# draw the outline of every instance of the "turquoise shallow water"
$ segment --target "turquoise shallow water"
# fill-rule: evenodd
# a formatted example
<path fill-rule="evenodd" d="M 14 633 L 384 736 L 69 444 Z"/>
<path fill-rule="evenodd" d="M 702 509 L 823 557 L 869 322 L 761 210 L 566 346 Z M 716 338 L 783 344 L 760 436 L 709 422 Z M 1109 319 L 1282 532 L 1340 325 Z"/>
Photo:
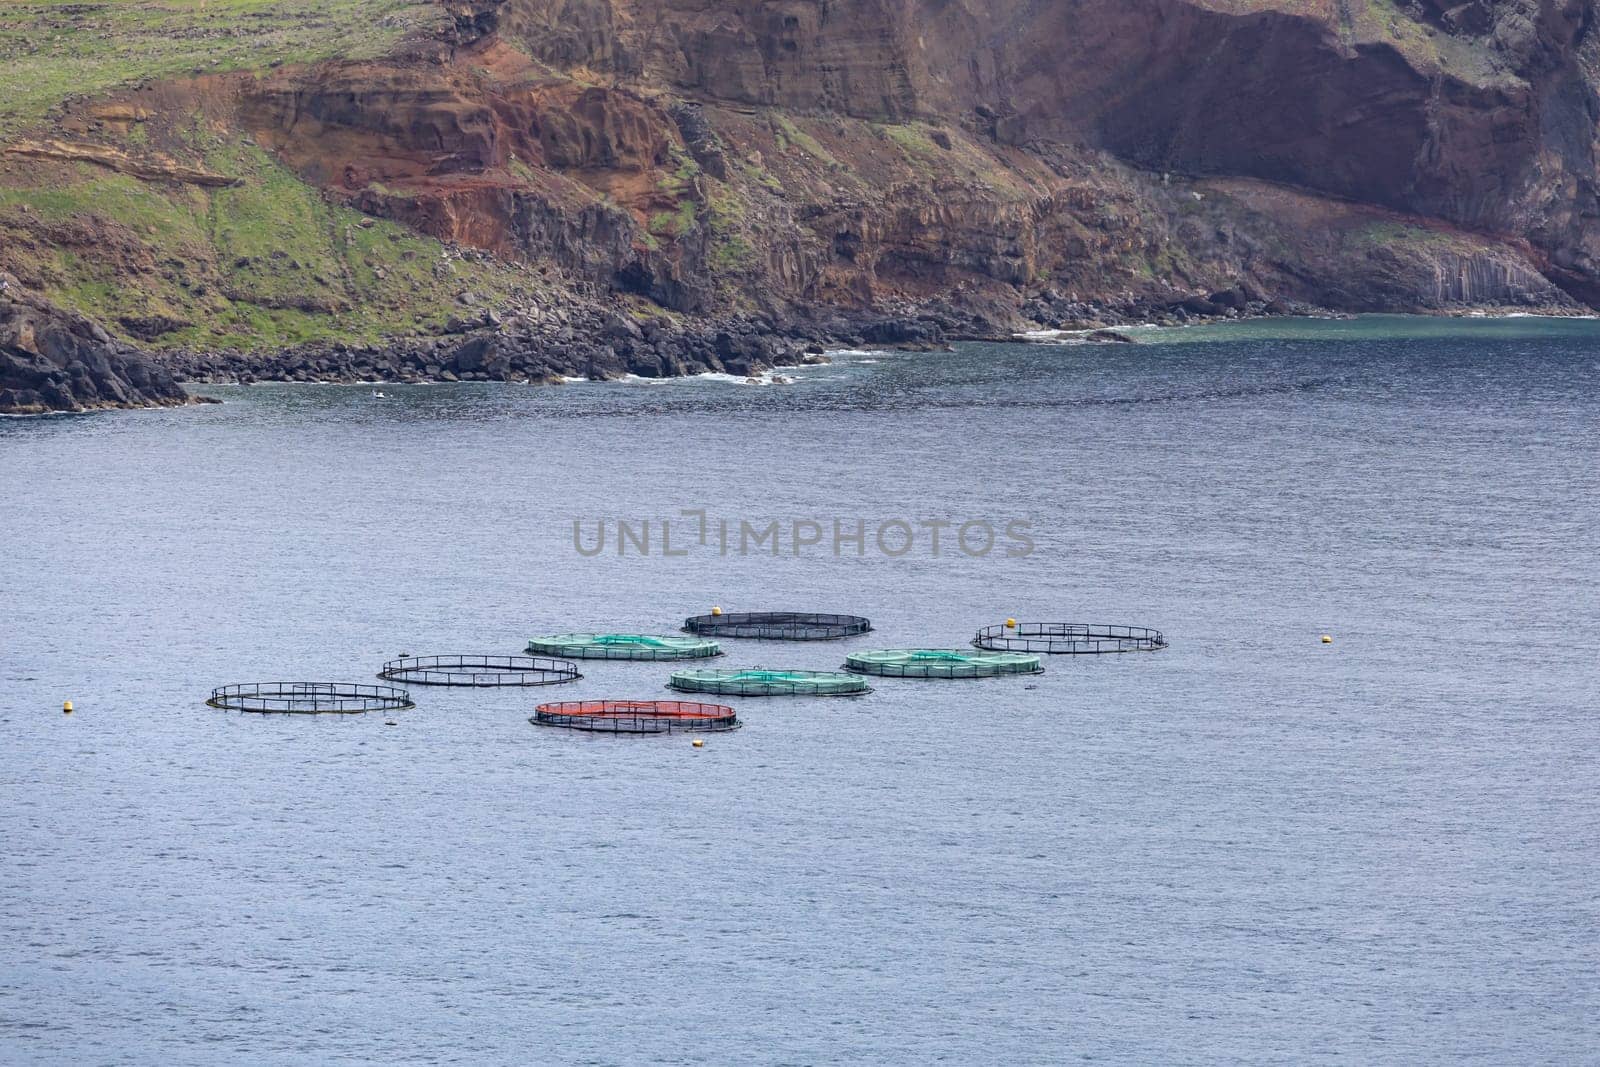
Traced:
<path fill-rule="evenodd" d="M 774 388 L 705 381 L 553 388 L 477 385 L 364 389 L 305 386 L 217 389 L 219 407 L 0 422 L 4 591 L 0 622 L 0 1062 L 530 1062 L 1583 1062 L 1597 1045 L 1600 816 L 1596 771 L 1600 326 L 1590 322 L 1356 322 L 1177 331 L 1142 346 L 962 346 L 956 353 L 852 355 Z M 211 685 L 288 676 L 364 681 L 397 653 L 516 652 L 533 633 L 666 632 L 712 606 L 865 613 L 878 630 L 847 642 L 790 646 L 727 641 L 730 656 L 689 665 L 834 670 L 852 648 L 960 646 L 980 626 L 1015 618 L 1156 625 L 1173 644 L 1165 653 L 1049 661 L 1044 675 L 953 682 L 876 680 L 867 698 L 735 700 L 747 726 L 692 750 L 686 738 L 591 739 L 527 724 L 536 700 L 660 695 L 675 664 L 587 661 L 584 681 L 547 690 L 417 691 L 420 707 L 395 719 L 241 718 L 202 705 Z M 603 519 L 674 520 L 675 555 L 579 555 L 572 534 Z M 923 519 L 1028 523 L 1032 554 L 931 552 Z M 901 557 L 828 545 L 832 521 L 912 524 L 918 542 Z M 779 523 L 787 549 L 720 553 L 717 520 Z M 825 527 L 824 543 L 789 551 L 803 521 Z M 705 509 L 713 535 L 701 546 L 681 510 Z"/>

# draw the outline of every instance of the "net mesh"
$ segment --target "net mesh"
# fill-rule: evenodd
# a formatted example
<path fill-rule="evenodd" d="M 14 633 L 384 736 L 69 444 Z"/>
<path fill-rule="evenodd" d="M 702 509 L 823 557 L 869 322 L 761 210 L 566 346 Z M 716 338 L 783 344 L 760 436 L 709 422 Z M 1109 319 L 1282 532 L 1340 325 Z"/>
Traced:
<path fill-rule="evenodd" d="M 976 652 L 954 649 L 890 649 L 851 653 L 847 657 L 844 669 L 857 673 L 906 678 L 973 678 L 1015 674 L 1041 673 L 1039 656 L 1008 652 Z"/>
<path fill-rule="evenodd" d="M 1168 647 L 1168 642 L 1160 631 L 1144 627 L 1109 624 L 1052 623 L 1018 623 L 986 627 L 976 634 L 972 643 L 980 649 L 1058 655 L 1079 655 L 1158 651 Z"/>
<path fill-rule="evenodd" d="M 722 653 L 717 642 L 700 638 L 633 634 L 570 633 L 542 636 L 530 639 L 526 652 L 577 658 L 644 660 L 667 660 L 714 657 Z"/>
<path fill-rule="evenodd" d="M 743 696 L 774 696 L 783 695 L 816 696 L 848 695 L 864 693 L 870 689 L 864 679 L 851 673 L 784 670 L 771 670 L 756 668 L 728 670 L 699 669 L 675 672 L 669 679 L 669 686 L 680 691 Z"/>
<path fill-rule="evenodd" d="M 620 734 L 646 734 L 684 732 L 717 732 L 737 729 L 742 725 L 732 708 L 724 705 L 679 701 L 590 700 L 540 704 L 529 721 L 533 724 L 584 731 Z"/>
<path fill-rule="evenodd" d="M 790 612 L 747 612 L 743 613 L 717 613 L 692 617 L 685 620 L 684 631 L 695 634 L 729 638 L 776 640 L 832 640 L 869 632 L 872 628 L 869 620 L 861 616 Z"/>

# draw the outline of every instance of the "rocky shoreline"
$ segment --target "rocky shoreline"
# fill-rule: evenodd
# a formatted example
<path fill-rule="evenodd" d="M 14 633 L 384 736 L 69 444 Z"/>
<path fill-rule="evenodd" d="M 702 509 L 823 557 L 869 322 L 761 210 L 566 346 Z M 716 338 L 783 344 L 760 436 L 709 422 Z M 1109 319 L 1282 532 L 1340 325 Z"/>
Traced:
<path fill-rule="evenodd" d="M 265 352 L 213 351 L 145 352 L 112 337 L 100 325 L 27 294 L 11 280 L 0 293 L 0 413 L 21 414 L 180 404 L 196 400 L 179 383 L 204 384 L 506 381 L 545 382 L 681 377 L 707 373 L 755 376 L 776 368 L 821 361 L 827 347 L 887 346 L 929 350 L 957 340 L 1005 340 L 1036 324 L 1015 316 L 960 310 L 941 303 L 905 304 L 868 311 L 823 309 L 806 316 L 723 315 L 691 318 L 666 314 L 642 315 L 579 299 L 556 307 L 479 309 L 464 301 L 463 313 L 433 335 L 391 337 L 374 343 L 327 342 Z M 1109 309 L 1072 305 L 1070 311 L 1102 325 L 1145 320 Z"/>
<path fill-rule="evenodd" d="M 630 312 L 585 299 L 555 307 L 475 308 L 473 299 L 463 300 L 463 313 L 432 335 L 394 337 L 370 344 L 331 342 L 265 352 L 207 351 L 144 352 L 110 336 L 100 325 L 23 292 L 14 280 L 0 273 L 0 415 L 177 405 L 199 401 L 179 384 L 248 384 L 256 382 L 401 383 L 477 381 L 543 382 L 679 377 L 713 373 L 752 377 L 780 367 L 822 362 L 825 349 L 870 346 L 915 349 L 942 348 L 955 341 L 1006 341 L 1030 331 L 1072 331 L 1090 342 L 1131 342 L 1121 327 L 1146 324 L 1176 326 L 1270 317 L 1339 315 L 1315 306 L 1273 299 L 1244 285 L 1206 295 L 1178 295 L 1166 301 L 1131 299 L 1122 304 L 1103 304 L 1048 289 L 1034 294 L 1016 311 L 954 300 L 896 303 L 869 311 L 825 308 L 784 318 L 751 314 L 695 317 Z"/>
<path fill-rule="evenodd" d="M 160 406 L 180 406 L 194 401 L 168 369 L 134 347 L 113 339 L 100 325 L 76 313 L 65 311 L 21 289 L 14 277 L 0 271 L 0 414 L 36 414 Z"/>
<path fill-rule="evenodd" d="M 778 367 L 816 362 L 826 348 L 872 346 L 930 350 L 957 341 L 1007 341 L 1028 330 L 1078 330 L 1090 341 L 1128 341 L 1114 328 L 1139 324 L 1176 325 L 1280 315 L 1330 314 L 1321 309 L 1262 298 L 1241 289 L 1161 303 L 1135 301 L 1119 306 L 1080 301 L 1050 290 L 1027 303 L 1020 314 L 955 306 L 947 301 L 903 302 L 868 311 L 826 308 L 795 316 L 734 315 L 688 318 L 663 314 L 642 317 L 580 302 L 557 309 L 484 310 L 452 320 L 441 334 L 389 338 L 376 344 L 328 343 L 260 353 L 175 351 L 158 357 L 181 381 L 204 384 L 270 381 L 320 383 L 611 380 L 629 376 L 661 378 L 713 373 L 753 376 Z"/>
<path fill-rule="evenodd" d="M 713 372 L 753 376 L 776 366 L 800 364 L 808 354 L 803 342 L 777 334 L 758 320 L 736 317 L 694 324 L 663 316 L 640 320 L 623 312 L 578 308 L 552 312 L 537 321 L 521 316 L 503 317 L 492 310 L 452 322 L 446 334 L 389 338 L 376 344 L 326 343 L 264 353 L 174 352 L 160 357 L 178 378 L 191 383 L 504 381 L 551 382 L 574 379 L 607 380 L 632 375 L 659 379 Z"/>
<path fill-rule="evenodd" d="M 1483 0 L 1380 5 L 1200 0 L 1094 0 L 1072 5 L 999 2 L 931 11 L 915 5 L 714 5 L 634 0 L 458 0 L 412 4 L 370 41 L 361 4 L 307 23 L 294 4 L 173 12 L 171 40 L 107 5 L 92 20 L 28 11 L 4 22 L 41 49 L 32 106 L 0 112 L 0 262 L 32 292 L 98 319 L 46 353 L 20 333 L 4 354 L 5 411 L 74 410 L 175 401 L 146 365 L 192 382 L 518 380 L 759 373 L 838 345 L 923 347 L 1051 329 L 1112 343 L 1133 323 L 1179 326 L 1273 315 L 1383 312 L 1573 314 L 1600 308 L 1600 215 L 1595 214 L 1597 0 Z M 119 59 L 83 81 L 71 46 Z M 225 64 L 199 65 L 209 41 L 239 46 Z M 281 46 L 291 27 L 310 50 Z"/>

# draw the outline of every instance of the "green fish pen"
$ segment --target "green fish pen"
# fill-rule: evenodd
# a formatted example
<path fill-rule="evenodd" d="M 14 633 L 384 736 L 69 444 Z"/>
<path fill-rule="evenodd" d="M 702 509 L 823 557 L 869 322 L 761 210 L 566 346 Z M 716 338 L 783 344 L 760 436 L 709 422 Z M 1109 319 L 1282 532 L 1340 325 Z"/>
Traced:
<path fill-rule="evenodd" d="M 836 696 L 864 694 L 871 691 L 865 679 L 851 673 L 786 670 L 770 670 L 755 668 L 726 670 L 708 669 L 693 669 L 674 672 L 667 683 L 674 690 L 734 696 Z"/>
<path fill-rule="evenodd" d="M 230 685 L 214 688 L 206 704 L 224 710 L 265 714 L 356 714 L 378 711 L 406 710 L 416 707 L 408 692 L 396 687 L 324 682 L 262 682 Z"/>
<path fill-rule="evenodd" d="M 848 671 L 885 677 L 927 679 L 983 678 L 1007 675 L 1043 673 L 1039 656 L 1008 652 L 974 652 L 956 649 L 889 649 L 855 652 L 848 655 L 843 668 Z"/>
<path fill-rule="evenodd" d="M 687 618 L 682 628 L 685 632 L 712 637 L 795 641 L 834 640 L 870 632 L 873 627 L 867 618 L 850 615 L 785 612 L 716 613 Z"/>
<path fill-rule="evenodd" d="M 684 701 L 591 700 L 541 704 L 529 721 L 537 725 L 591 732 L 632 735 L 683 732 L 723 732 L 738 729 L 742 724 L 730 706 Z"/>
<path fill-rule="evenodd" d="M 535 637 L 528 642 L 526 652 L 574 658 L 628 660 L 674 660 L 712 657 L 722 654 L 721 646 L 715 641 L 689 637 L 624 634 L 569 633 Z"/>
<path fill-rule="evenodd" d="M 1009 623 L 980 629 L 971 643 L 980 649 L 1056 655 L 1085 655 L 1159 651 L 1168 648 L 1168 642 L 1160 631 L 1144 627 L 1106 624 L 1052 623 Z"/>
<path fill-rule="evenodd" d="M 567 660 L 514 656 L 452 655 L 418 657 L 408 656 L 386 662 L 378 676 L 382 678 L 422 685 L 468 687 L 528 687 L 566 683 L 583 678 L 576 664 Z"/>

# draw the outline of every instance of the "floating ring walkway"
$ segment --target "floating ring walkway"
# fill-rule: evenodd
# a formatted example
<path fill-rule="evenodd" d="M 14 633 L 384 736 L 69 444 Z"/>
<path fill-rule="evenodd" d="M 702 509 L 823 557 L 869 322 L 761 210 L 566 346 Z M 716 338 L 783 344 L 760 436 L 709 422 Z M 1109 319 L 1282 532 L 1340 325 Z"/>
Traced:
<path fill-rule="evenodd" d="M 784 612 L 746 612 L 742 613 L 716 613 L 687 618 L 682 629 L 689 633 L 713 637 L 796 641 L 833 640 L 871 632 L 872 626 L 867 618 L 851 615 Z"/>
<path fill-rule="evenodd" d="M 471 687 L 528 687 L 566 683 L 582 678 L 576 663 L 566 660 L 517 656 L 454 655 L 450 656 L 402 657 L 385 663 L 378 677 L 421 685 Z"/>
<path fill-rule="evenodd" d="M 685 701 L 631 700 L 591 700 L 540 704 L 529 721 L 536 725 L 615 734 L 648 734 L 682 732 L 720 732 L 738 729 L 742 724 L 729 706 Z"/>
<path fill-rule="evenodd" d="M 978 631 L 972 643 L 981 649 L 1054 655 L 1079 655 L 1161 651 L 1169 646 L 1161 631 L 1144 627 L 1104 624 L 1056 623 L 1019 623 L 991 626 Z"/>
<path fill-rule="evenodd" d="M 691 669 L 672 673 L 668 683 L 671 688 L 681 691 L 734 696 L 826 696 L 862 694 L 871 691 L 865 679 L 852 673 L 785 670 L 770 670 L 755 668 L 726 670 L 708 669 Z"/>
<path fill-rule="evenodd" d="M 268 714 L 355 714 L 376 711 L 408 710 L 415 706 L 407 690 L 386 686 L 320 682 L 262 682 L 230 685 L 214 688 L 206 704 L 224 710 Z"/>
<path fill-rule="evenodd" d="M 1039 656 L 1008 652 L 976 652 L 954 649 L 889 649 L 855 652 L 848 655 L 844 666 L 845 670 L 857 673 L 900 678 L 977 678 L 1019 674 L 1034 674 L 1043 672 Z"/>
<path fill-rule="evenodd" d="M 714 641 L 691 637 L 621 634 L 568 633 L 535 637 L 529 641 L 526 652 L 576 658 L 634 660 L 670 660 L 714 657 L 723 653 L 720 645 Z"/>

